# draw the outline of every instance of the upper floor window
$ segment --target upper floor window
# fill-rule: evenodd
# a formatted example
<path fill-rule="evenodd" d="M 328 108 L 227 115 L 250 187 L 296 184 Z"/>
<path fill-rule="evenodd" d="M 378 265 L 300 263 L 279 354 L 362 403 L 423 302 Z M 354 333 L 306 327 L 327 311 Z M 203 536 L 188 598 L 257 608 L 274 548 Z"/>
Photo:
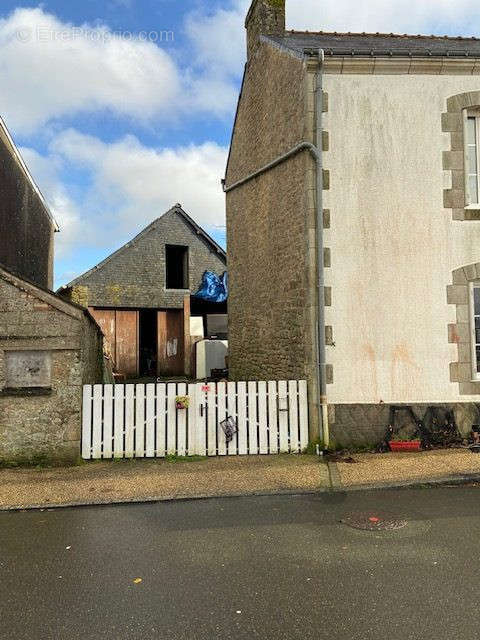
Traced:
<path fill-rule="evenodd" d="M 188 247 L 175 245 L 166 245 L 165 249 L 166 255 L 166 289 L 189 289 L 189 252 Z"/>
<path fill-rule="evenodd" d="M 479 204 L 480 182 L 479 184 L 480 174 L 479 170 L 480 130 L 480 115 L 474 115 L 468 114 L 466 124 L 466 149 L 467 205 Z"/>

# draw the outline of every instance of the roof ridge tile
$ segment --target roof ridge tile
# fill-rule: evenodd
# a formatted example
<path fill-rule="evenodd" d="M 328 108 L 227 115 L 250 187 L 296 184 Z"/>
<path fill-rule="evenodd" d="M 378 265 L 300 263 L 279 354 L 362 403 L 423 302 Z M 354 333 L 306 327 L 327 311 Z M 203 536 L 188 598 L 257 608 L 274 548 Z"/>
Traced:
<path fill-rule="evenodd" d="M 480 37 L 470 36 L 455 36 L 431 34 L 407 34 L 374 32 L 349 32 L 327 31 L 292 30 L 286 31 L 286 34 L 299 34 L 335 36 L 376 37 L 411 38 L 415 38 L 422 39 L 427 38 L 441 40 L 479 41 L 480 41 Z"/>

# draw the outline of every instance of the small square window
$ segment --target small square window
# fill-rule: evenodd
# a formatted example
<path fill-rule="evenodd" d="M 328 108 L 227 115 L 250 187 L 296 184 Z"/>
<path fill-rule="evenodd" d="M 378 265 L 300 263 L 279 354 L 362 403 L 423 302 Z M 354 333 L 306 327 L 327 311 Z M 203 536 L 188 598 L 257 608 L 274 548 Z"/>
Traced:
<path fill-rule="evenodd" d="M 188 247 L 175 245 L 166 245 L 165 249 L 166 255 L 166 289 L 189 289 L 189 268 L 188 270 L 189 256 Z"/>
<path fill-rule="evenodd" d="M 5 358 L 6 387 L 11 389 L 26 388 L 50 388 L 51 384 L 51 353 L 48 351 L 5 351 Z"/>

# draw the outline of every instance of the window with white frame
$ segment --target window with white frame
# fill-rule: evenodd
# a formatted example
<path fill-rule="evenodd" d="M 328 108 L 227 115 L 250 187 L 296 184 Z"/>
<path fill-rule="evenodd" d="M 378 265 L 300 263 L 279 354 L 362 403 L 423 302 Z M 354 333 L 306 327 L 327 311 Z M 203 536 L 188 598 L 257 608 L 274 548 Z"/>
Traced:
<path fill-rule="evenodd" d="M 474 377 L 480 380 L 480 283 L 472 283 L 471 288 L 470 304 L 471 308 L 471 323 L 472 345 L 472 351 L 473 371 Z"/>
<path fill-rule="evenodd" d="M 466 122 L 466 177 L 467 205 L 474 205 L 479 204 L 480 184 L 479 160 L 480 140 L 480 114 L 468 114 Z"/>

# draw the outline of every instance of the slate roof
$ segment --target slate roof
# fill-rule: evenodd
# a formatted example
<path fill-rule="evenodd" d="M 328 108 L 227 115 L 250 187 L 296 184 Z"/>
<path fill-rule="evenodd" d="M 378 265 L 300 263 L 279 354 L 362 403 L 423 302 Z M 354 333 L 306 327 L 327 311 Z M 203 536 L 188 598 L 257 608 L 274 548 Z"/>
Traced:
<path fill-rule="evenodd" d="M 480 57 L 480 39 L 459 37 L 397 34 L 367 33 L 344 33 L 287 31 L 284 36 L 268 36 L 276 43 L 300 53 L 311 50 L 323 49 L 326 56 L 362 56 L 383 57 L 387 56 L 426 57 L 451 57 L 455 58 Z"/>
<path fill-rule="evenodd" d="M 170 209 L 161 216 L 157 218 L 132 239 L 99 263 L 67 284 L 60 287 L 57 292 L 58 293 L 80 282 L 85 278 L 96 271 L 111 260 L 116 256 L 138 242 L 142 238 L 147 235 L 160 219 L 171 213 L 177 213 L 183 218 L 196 234 L 200 235 L 206 241 L 225 263 L 227 258 L 225 250 L 185 212 L 181 205 L 177 203 Z"/>

